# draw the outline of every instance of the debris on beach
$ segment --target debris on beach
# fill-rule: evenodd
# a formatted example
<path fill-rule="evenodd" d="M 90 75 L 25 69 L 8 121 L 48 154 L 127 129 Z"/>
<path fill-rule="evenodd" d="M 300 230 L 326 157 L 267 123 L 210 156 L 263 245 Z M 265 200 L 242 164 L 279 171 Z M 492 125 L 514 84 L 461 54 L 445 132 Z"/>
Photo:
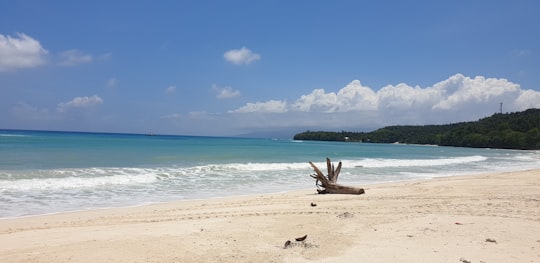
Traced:
<path fill-rule="evenodd" d="M 311 248 L 315 248 L 319 246 L 308 242 L 306 242 L 306 240 L 308 235 L 307 234 L 301 237 L 298 237 L 294 239 L 296 241 L 287 240 L 284 245 L 283 248 L 283 249 L 294 248 L 292 247 Z"/>
<path fill-rule="evenodd" d="M 312 202 L 311 205 L 313 207 L 317 206 L 317 204 Z"/>
<path fill-rule="evenodd" d="M 307 238 L 307 234 L 301 237 L 295 238 L 296 241 L 303 241 Z"/>
<path fill-rule="evenodd" d="M 290 245 L 291 247 L 291 241 L 289 240 L 287 240 L 284 245 L 284 249 L 287 249 Z"/>
<path fill-rule="evenodd" d="M 312 167 L 316 173 L 315 175 L 309 175 L 316 180 L 317 193 L 321 194 L 356 194 L 358 195 L 366 193 L 363 188 L 354 187 L 337 184 L 337 181 L 342 165 L 340 161 L 336 169 L 329 158 L 326 158 L 327 164 L 328 175 L 326 176 L 322 173 L 316 165 L 309 161 L 309 163 Z"/>
<path fill-rule="evenodd" d="M 485 241 L 485 242 L 496 243 L 498 242 L 496 240 L 491 238 L 487 238 Z"/>

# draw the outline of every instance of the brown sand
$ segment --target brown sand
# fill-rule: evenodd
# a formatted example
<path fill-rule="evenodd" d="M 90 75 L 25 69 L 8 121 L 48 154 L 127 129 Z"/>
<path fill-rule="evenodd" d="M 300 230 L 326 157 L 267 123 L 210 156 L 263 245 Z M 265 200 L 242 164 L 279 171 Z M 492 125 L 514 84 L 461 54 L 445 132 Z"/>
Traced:
<path fill-rule="evenodd" d="M 540 262 L 540 169 L 531 171 L 459 177 L 366 186 L 366 195 L 316 195 L 314 189 L 276 194 L 171 203 L 130 208 L 114 209 L 0 220 L 0 262 Z M 306 241 L 298 242 L 293 239 L 307 234 Z M 286 240 L 291 240 L 291 245 L 284 249 Z"/>

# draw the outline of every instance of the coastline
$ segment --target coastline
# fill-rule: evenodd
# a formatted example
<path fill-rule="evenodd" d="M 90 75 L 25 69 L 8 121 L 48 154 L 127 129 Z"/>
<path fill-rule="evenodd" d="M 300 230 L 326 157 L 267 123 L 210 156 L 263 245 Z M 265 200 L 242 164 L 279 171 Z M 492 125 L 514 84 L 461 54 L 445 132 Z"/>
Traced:
<path fill-rule="evenodd" d="M 262 259 L 267 262 L 349 262 L 361 260 L 368 262 L 416 262 L 420 260 L 428 262 L 533 262 L 540 260 L 540 169 L 525 171 L 442 177 L 432 179 L 365 185 L 366 195 L 317 195 L 314 189 L 268 194 L 182 201 L 130 207 L 94 210 L 4 219 L 0 220 L 0 262 L 258 262 Z M 306 241 L 298 242 L 293 239 L 307 234 Z M 290 239 L 292 245 L 285 249 L 283 244 Z"/>

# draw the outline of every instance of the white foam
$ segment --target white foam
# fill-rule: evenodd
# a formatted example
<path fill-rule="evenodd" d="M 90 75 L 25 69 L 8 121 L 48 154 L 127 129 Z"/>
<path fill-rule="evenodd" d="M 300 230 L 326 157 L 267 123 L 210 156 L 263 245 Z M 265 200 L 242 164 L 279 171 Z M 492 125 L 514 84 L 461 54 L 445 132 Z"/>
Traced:
<path fill-rule="evenodd" d="M 260 179 L 284 174 L 295 175 L 300 175 L 313 172 L 308 163 L 300 162 L 290 163 L 238 163 L 212 164 L 192 167 L 168 168 L 95 168 L 76 169 L 46 170 L 33 171 L 32 176 L 18 179 L 11 175 L 9 180 L 0 180 L 0 191 L 58 190 L 63 189 L 90 188 L 112 185 L 122 185 L 151 184 L 162 179 L 183 177 L 182 182 L 197 182 L 203 180 L 207 183 L 212 183 L 206 180 L 221 181 L 226 181 L 237 179 L 256 181 Z M 344 169 L 351 169 L 360 167 L 371 168 L 414 167 L 420 168 L 425 167 L 440 166 L 462 164 L 484 161 L 488 159 L 483 156 L 469 156 L 463 157 L 432 159 L 395 159 L 369 158 L 357 160 L 342 160 Z M 321 169 L 327 166 L 325 162 L 314 163 Z"/>
<path fill-rule="evenodd" d="M 190 168 L 190 170 L 202 172 L 219 171 L 269 171 L 292 170 L 301 170 L 310 168 L 309 164 L 305 163 L 229 163 L 227 164 L 212 164 L 194 167 Z"/>
<path fill-rule="evenodd" d="M 0 137 L 29 137 L 29 135 L 15 134 L 0 134 Z"/>
<path fill-rule="evenodd" d="M 348 160 L 344 162 L 348 168 L 353 167 L 380 168 L 391 167 L 422 167 L 441 166 L 459 164 L 471 163 L 476 162 L 480 162 L 484 161 L 488 159 L 487 157 L 476 155 L 478 156 L 456 157 L 452 158 L 430 159 L 392 159 L 372 158 L 368 158 L 360 160 Z"/>
<path fill-rule="evenodd" d="M 91 188 L 110 185 L 123 185 L 144 184 L 151 183 L 157 180 L 156 175 L 151 172 L 145 172 L 145 170 L 139 169 L 130 169 L 126 170 L 118 169 L 109 170 L 93 168 L 84 171 L 84 175 L 81 175 L 81 170 L 58 170 L 54 172 L 58 175 L 67 175 L 69 176 L 42 178 L 23 179 L 13 180 L 0 180 L 0 187 L 1 191 L 19 191 L 42 190 L 55 190 L 64 189 L 87 188 Z M 94 172 L 92 176 L 87 175 L 92 171 Z M 110 175 L 106 175 L 108 171 Z"/>
<path fill-rule="evenodd" d="M 395 159 L 373 158 L 368 158 L 357 160 L 342 160 L 343 168 L 368 167 L 373 168 L 396 167 L 422 167 L 439 166 L 486 161 L 488 157 L 478 156 L 473 156 L 435 159 Z M 216 173 L 223 172 L 250 171 L 252 172 L 273 171 L 280 171 L 295 170 L 299 171 L 312 170 L 309 164 L 305 162 L 294 162 L 292 163 L 238 163 L 216 164 L 211 164 L 186 168 L 185 173 L 188 174 L 202 174 L 216 172 Z M 326 167 L 326 162 L 317 162 L 313 163 L 320 168 Z M 184 173 L 181 171 L 175 171 L 179 173 Z"/>

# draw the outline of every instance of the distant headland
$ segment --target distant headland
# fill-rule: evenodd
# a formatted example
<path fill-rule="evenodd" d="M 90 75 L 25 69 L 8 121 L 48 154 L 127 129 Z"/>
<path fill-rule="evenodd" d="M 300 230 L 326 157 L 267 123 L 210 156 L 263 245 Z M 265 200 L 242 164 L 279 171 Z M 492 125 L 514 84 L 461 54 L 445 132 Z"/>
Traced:
<path fill-rule="evenodd" d="M 296 134 L 293 139 L 298 140 L 341 141 L 379 143 L 429 144 L 433 145 L 462 147 L 536 150 L 540 149 L 540 109 L 529 109 L 521 112 L 507 113 L 500 113 L 475 121 L 441 125 L 405 126 L 389 126 L 370 132 L 346 132 L 308 131 Z"/>

